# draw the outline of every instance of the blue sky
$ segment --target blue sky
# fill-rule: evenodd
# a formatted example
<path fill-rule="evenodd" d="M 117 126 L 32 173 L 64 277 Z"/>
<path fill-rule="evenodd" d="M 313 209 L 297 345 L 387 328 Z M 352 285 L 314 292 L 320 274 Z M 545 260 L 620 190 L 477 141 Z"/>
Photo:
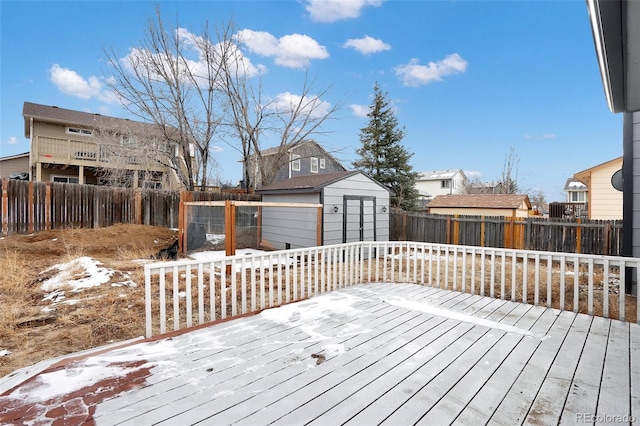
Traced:
<path fill-rule="evenodd" d="M 518 157 L 518 183 L 523 190 L 542 190 L 548 201 L 564 201 L 563 189 L 566 179 L 575 173 L 622 155 L 622 116 L 608 111 L 598 67 L 585 1 L 401 1 L 397 0 L 293 1 L 125 1 L 48 2 L 0 1 L 1 54 L 0 95 L 1 118 L 0 157 L 29 151 L 29 142 L 23 135 L 22 104 L 26 101 L 121 117 L 127 116 L 104 86 L 109 72 L 103 48 L 113 49 L 123 57 L 139 44 L 146 24 L 158 4 L 166 24 L 199 34 L 206 22 L 213 29 L 231 20 L 250 42 L 243 47 L 250 62 L 264 69 L 264 93 L 269 96 L 300 92 L 306 71 L 319 87 L 331 89 L 323 99 L 331 105 L 344 103 L 335 120 L 328 121 L 316 139 L 349 167 L 359 146 L 359 130 L 367 124 L 366 113 L 376 81 L 392 102 L 399 124 L 405 128 L 404 146 L 414 155 L 411 161 L 415 171 L 459 169 L 486 182 L 499 178 L 511 146 Z M 224 142 L 215 145 L 219 177 L 236 182 L 242 178 L 238 152 Z"/>

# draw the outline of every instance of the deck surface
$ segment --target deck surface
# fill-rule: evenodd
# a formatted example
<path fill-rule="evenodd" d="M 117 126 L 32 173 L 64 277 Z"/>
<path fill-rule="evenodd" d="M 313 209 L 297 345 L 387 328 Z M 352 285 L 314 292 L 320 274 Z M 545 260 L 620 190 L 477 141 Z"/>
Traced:
<path fill-rule="evenodd" d="M 301 424 L 328 425 L 490 424 L 495 425 L 538 424 L 640 424 L 640 325 L 410 284 L 367 284 L 335 291 L 303 301 L 181 334 L 85 355 L 43 367 L 42 371 L 0 394 L 0 424 L 42 423 L 117 425 L 231 425 Z"/>

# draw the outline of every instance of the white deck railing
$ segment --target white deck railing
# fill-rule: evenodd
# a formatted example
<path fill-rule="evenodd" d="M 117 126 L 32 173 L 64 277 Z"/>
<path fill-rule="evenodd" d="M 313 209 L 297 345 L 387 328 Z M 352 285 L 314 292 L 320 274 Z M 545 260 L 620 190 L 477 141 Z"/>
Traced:
<path fill-rule="evenodd" d="M 546 252 L 409 242 L 359 242 L 336 245 L 269 252 L 253 255 L 226 257 L 213 260 L 183 260 L 145 265 L 146 331 L 147 336 L 248 313 L 302 299 L 321 293 L 352 285 L 371 282 L 397 282 L 418 284 L 584 313 L 640 322 L 640 307 L 635 296 L 619 297 L 625 293 L 625 276 L 630 273 L 637 278 L 640 258 Z"/>

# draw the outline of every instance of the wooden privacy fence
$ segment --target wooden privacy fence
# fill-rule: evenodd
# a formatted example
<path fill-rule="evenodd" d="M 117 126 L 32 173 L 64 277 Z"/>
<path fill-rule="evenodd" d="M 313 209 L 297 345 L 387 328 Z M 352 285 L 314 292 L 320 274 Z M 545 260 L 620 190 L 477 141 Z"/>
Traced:
<path fill-rule="evenodd" d="M 33 182 L 2 179 L 0 183 L 1 194 L 0 201 L 0 210 L 2 225 L 2 235 L 22 234 L 52 229 L 73 228 L 96 228 L 109 226 L 117 223 L 140 224 L 173 228 L 178 228 L 180 193 L 176 191 L 146 190 L 100 186 L 45 182 Z M 190 198 L 195 201 L 241 200 L 248 201 L 261 199 L 259 195 L 233 194 L 214 192 L 190 192 Z"/>
<path fill-rule="evenodd" d="M 611 255 L 616 256 L 621 255 L 622 241 L 622 221 L 605 221 L 581 219 L 552 219 L 536 217 L 519 218 L 498 216 L 432 215 L 417 213 L 409 213 L 393 208 L 391 215 L 390 239 L 404 241 L 416 241 L 432 243 L 545 251 Z"/>

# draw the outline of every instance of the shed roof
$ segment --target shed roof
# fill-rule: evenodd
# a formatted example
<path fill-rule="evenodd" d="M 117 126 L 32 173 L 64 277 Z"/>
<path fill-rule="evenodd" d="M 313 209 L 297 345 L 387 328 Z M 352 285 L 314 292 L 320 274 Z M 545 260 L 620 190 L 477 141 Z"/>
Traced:
<path fill-rule="evenodd" d="M 362 172 L 357 170 L 352 171 L 344 171 L 332 173 L 316 174 L 296 177 L 279 181 L 256 190 L 257 193 L 263 194 L 286 193 L 298 192 L 302 193 L 319 192 L 325 187 L 338 181 L 358 174 L 362 174 L 367 177 L 380 186 L 384 190 L 389 191 L 388 189 Z"/>
<path fill-rule="evenodd" d="M 440 195 L 435 197 L 428 205 L 429 208 L 437 207 L 452 208 L 486 208 L 507 209 L 520 208 L 524 203 L 529 210 L 531 206 L 528 195 L 512 194 L 452 194 L 450 195 Z"/>
<path fill-rule="evenodd" d="M 155 124 L 102 115 L 97 113 L 92 113 L 73 110 L 28 102 L 24 102 L 23 107 L 23 112 L 25 131 L 25 137 L 30 138 L 30 117 L 45 122 L 63 124 L 69 124 L 76 125 L 92 129 L 104 128 L 105 129 L 124 129 L 134 134 L 150 133 L 159 135 L 158 126 Z"/>

